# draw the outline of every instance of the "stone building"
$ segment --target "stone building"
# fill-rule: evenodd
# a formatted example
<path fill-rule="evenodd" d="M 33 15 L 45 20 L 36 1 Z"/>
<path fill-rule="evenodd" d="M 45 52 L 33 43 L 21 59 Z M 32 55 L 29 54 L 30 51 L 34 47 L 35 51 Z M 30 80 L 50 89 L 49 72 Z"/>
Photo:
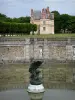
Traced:
<path fill-rule="evenodd" d="M 54 34 L 54 14 L 49 11 L 49 7 L 45 8 L 47 9 L 43 8 L 42 11 L 37 11 L 39 10 L 36 11 L 32 9 L 31 10 L 31 21 L 29 21 L 33 24 L 36 24 L 37 26 L 37 32 L 36 30 L 35 34 Z"/>

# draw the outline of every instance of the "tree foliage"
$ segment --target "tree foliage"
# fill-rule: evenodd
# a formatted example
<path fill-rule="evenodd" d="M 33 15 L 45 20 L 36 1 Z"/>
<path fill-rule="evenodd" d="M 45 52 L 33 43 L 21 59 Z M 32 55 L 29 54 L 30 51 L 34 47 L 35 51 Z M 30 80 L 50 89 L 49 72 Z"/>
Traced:
<path fill-rule="evenodd" d="M 12 34 L 17 34 L 21 35 L 26 34 L 30 34 L 31 30 L 33 32 L 37 30 L 37 26 L 35 24 L 25 23 L 12 23 L 8 22 L 10 23 L 4 22 L 0 22 L 0 34 L 4 36 L 7 34 L 14 35 Z"/>
<path fill-rule="evenodd" d="M 10 18 L 5 15 L 0 13 L 0 21 L 5 22 L 10 22 L 23 23 L 30 23 L 30 17 L 29 16 L 16 18 Z"/>
<path fill-rule="evenodd" d="M 60 15 L 60 17 L 61 29 L 65 30 L 64 31 L 64 34 L 67 28 L 68 28 L 68 24 L 70 17 L 68 14 L 64 14 Z"/>
<path fill-rule="evenodd" d="M 61 14 L 57 11 L 52 11 L 53 14 L 54 12 L 54 23 L 55 33 L 61 33 L 61 30 L 63 30 L 63 34 L 64 32 L 65 34 L 67 29 L 67 32 L 75 33 L 75 16 L 71 16 L 67 14 Z"/>
<path fill-rule="evenodd" d="M 8 33 L 15 34 L 13 33 L 22 34 L 20 35 L 25 34 L 30 34 L 31 30 L 34 35 L 34 31 L 38 30 L 37 29 L 37 26 L 34 24 L 35 25 L 31 24 L 30 23 L 30 17 L 29 16 L 16 18 L 12 18 L 8 17 L 5 15 L 0 13 L 0 32 L 1 34 L 5 33 L 3 34 L 7 33 L 6 34 Z M 75 33 L 75 16 L 73 16 L 66 14 L 61 14 L 57 11 L 53 11 L 50 13 L 54 13 L 54 29 L 55 33 L 59 33 L 64 32 L 65 34 L 67 29 L 67 32 Z"/>
<path fill-rule="evenodd" d="M 0 13 L 0 34 L 4 36 L 7 34 L 7 35 L 10 34 L 10 35 L 17 34 L 21 35 L 26 34 L 30 34 L 31 30 L 34 34 L 34 30 L 35 32 L 37 30 L 37 26 L 34 24 L 30 24 L 30 17 L 29 16 L 16 18 L 10 18 L 5 15 Z"/>
<path fill-rule="evenodd" d="M 54 29 L 55 33 L 59 33 L 61 29 L 60 22 L 60 13 L 57 11 L 52 11 L 53 14 L 54 12 L 54 27 L 55 31 Z"/>

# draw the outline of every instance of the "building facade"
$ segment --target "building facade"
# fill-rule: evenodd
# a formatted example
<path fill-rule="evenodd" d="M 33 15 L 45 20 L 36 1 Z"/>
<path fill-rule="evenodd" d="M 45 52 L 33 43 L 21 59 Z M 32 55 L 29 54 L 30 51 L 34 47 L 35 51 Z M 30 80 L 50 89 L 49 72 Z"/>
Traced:
<path fill-rule="evenodd" d="M 30 23 L 38 25 L 37 26 L 37 32 L 36 30 L 35 34 L 54 34 L 54 14 L 49 11 L 49 7 L 48 6 L 45 10 L 43 7 L 42 11 L 36 11 L 32 9 L 31 10 L 31 18 Z"/>

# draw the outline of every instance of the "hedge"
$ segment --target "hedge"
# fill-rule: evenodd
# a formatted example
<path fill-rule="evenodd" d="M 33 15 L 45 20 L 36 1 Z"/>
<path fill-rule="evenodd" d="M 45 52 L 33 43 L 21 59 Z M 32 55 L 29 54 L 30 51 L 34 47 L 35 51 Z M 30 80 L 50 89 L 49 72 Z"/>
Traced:
<path fill-rule="evenodd" d="M 0 22 L 0 33 L 1 35 L 5 35 L 8 34 L 6 35 L 10 34 L 11 35 L 16 34 L 20 35 L 19 34 L 21 35 L 30 34 L 30 32 L 35 33 L 33 32 L 37 30 L 37 25 L 29 23 L 10 23 L 4 22 Z"/>

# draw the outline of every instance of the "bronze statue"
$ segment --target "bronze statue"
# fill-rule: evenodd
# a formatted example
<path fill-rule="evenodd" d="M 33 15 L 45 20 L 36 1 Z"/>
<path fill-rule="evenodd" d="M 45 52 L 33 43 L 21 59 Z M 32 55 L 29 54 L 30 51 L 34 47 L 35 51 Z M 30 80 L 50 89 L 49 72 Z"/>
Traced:
<path fill-rule="evenodd" d="M 33 61 L 30 66 L 29 71 L 31 73 L 30 78 L 30 84 L 35 85 L 40 85 L 42 82 L 40 76 L 39 78 L 39 73 L 40 73 L 39 69 L 38 69 L 43 62 L 41 61 Z"/>

